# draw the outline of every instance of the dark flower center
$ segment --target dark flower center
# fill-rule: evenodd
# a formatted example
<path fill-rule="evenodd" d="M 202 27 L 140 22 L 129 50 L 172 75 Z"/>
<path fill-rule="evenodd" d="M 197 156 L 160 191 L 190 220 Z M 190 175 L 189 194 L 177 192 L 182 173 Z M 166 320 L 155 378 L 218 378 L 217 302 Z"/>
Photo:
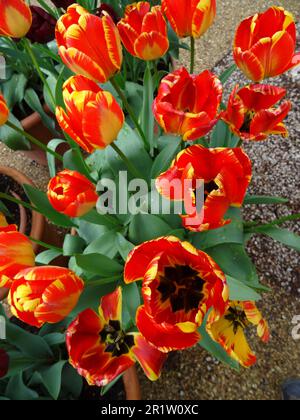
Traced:
<path fill-rule="evenodd" d="M 182 310 L 183 310 L 187 313 L 191 310 L 198 308 L 200 303 L 204 297 L 203 288 L 205 283 L 197 271 L 186 265 L 186 266 L 175 265 L 174 267 L 170 266 L 166 267 L 163 274 L 160 278 L 160 283 L 157 289 L 160 293 L 162 302 L 166 302 L 169 298 L 173 313 Z"/>
<path fill-rule="evenodd" d="M 64 195 L 64 190 L 62 186 L 59 186 L 55 188 L 54 191 L 58 196 L 60 196 Z"/>
<path fill-rule="evenodd" d="M 250 129 L 251 123 L 255 114 L 255 112 L 253 111 L 247 111 L 247 112 L 244 118 L 244 122 L 241 128 L 240 129 L 241 132 L 250 133 Z"/>
<path fill-rule="evenodd" d="M 134 337 L 125 333 L 122 329 L 119 321 L 110 320 L 105 326 L 99 335 L 102 343 L 105 343 L 106 347 L 105 348 L 105 352 L 111 353 L 113 357 L 120 357 L 120 356 L 128 353 L 130 349 L 134 344 Z"/>
<path fill-rule="evenodd" d="M 216 184 L 214 180 L 213 180 L 209 182 L 204 184 L 204 199 L 206 200 L 208 196 L 212 191 L 220 189 L 219 188 L 217 184 Z"/>
<path fill-rule="evenodd" d="M 231 322 L 232 321 L 234 334 L 238 334 L 237 333 L 239 327 L 243 329 L 245 329 L 249 324 L 249 322 L 244 311 L 241 309 L 237 307 L 230 307 L 227 314 L 225 315 L 225 319 Z"/>

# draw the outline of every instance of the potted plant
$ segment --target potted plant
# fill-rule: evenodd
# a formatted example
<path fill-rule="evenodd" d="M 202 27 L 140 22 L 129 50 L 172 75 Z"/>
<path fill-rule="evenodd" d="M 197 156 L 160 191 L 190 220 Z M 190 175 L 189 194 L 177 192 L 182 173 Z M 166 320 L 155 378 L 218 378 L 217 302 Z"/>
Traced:
<path fill-rule="evenodd" d="M 129 5 L 116 25 L 108 13 L 96 16 L 77 4 L 70 5 L 56 25 L 58 52 L 63 62 L 75 74 L 63 83 L 57 82 L 55 92 L 56 118 L 70 149 L 61 157 L 50 144 L 46 147 L 51 178 L 46 193 L 30 185 L 23 186 L 33 209 L 41 213 L 56 225 L 69 230 L 61 247 L 44 244 L 47 249 L 24 269 L 13 264 L 8 228 L 1 232 L 14 273 L 9 276 L 0 258 L 0 276 L 9 288 L 9 303 L 14 316 L 36 330 L 18 333 L 9 322 L 7 339 L 1 347 L 3 364 L 0 388 L 3 398 L 16 399 L 13 389 L 18 389 L 17 398 L 75 399 L 80 397 L 83 383 L 100 387 L 105 394 L 111 385 L 138 363 L 150 380 L 156 380 L 160 375 L 169 353 L 198 345 L 232 368 L 251 367 L 257 359 L 246 339 L 245 330 L 254 326 L 260 339 L 266 343 L 270 336 L 268 325 L 256 303 L 268 289 L 260 281 L 244 246 L 253 234 L 267 235 L 297 250 L 300 246 L 299 236 L 279 227 L 285 221 L 299 219 L 299 213 L 265 223 L 243 220 L 241 208 L 244 204 L 287 203 L 287 198 L 248 195 L 247 190 L 253 176 L 251 162 L 243 148 L 244 141 L 266 141 L 270 134 L 286 136 L 287 131 L 284 120 L 290 109 L 290 102 L 284 99 L 286 91 L 280 87 L 264 84 L 263 79 L 276 76 L 299 64 L 300 58 L 291 47 L 294 43 L 295 22 L 283 8 L 272 8 L 242 22 L 237 31 L 234 48 L 234 64 L 224 73 L 218 76 L 207 70 L 194 75 L 195 40 L 212 25 L 216 11 L 215 0 L 192 6 L 182 21 L 182 11 L 170 1 L 163 0 L 161 7 L 142 2 Z M 179 39 L 190 36 L 191 68 L 182 67 L 165 75 L 158 72 L 158 60 L 166 54 L 170 46 L 167 19 Z M 280 27 L 282 47 L 290 52 L 282 61 L 264 41 L 258 49 L 244 41 L 251 38 L 254 20 L 263 27 L 268 22 L 268 34 Z M 144 61 L 143 86 L 135 83 L 130 102 L 126 91 L 131 88 L 122 74 L 123 62 L 122 45 L 134 59 Z M 226 82 L 238 66 L 251 81 L 245 86 L 235 88 L 226 104 L 221 101 Z M 0 101 L 1 124 L 7 124 L 9 112 L 3 96 Z M 60 254 L 69 257 L 68 268 L 50 265 Z M 253 41 L 258 42 L 264 34 L 262 30 Z M 11 195 L 2 193 L 1 197 L 11 201 Z M 63 168 L 57 168 L 55 157 L 59 159 Z M 17 362 L 27 356 L 20 369 Z"/>

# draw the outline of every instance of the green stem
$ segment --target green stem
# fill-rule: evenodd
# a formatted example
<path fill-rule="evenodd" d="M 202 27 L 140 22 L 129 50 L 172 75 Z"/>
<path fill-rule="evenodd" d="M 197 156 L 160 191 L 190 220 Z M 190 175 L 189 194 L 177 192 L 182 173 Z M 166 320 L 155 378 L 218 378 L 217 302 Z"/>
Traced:
<path fill-rule="evenodd" d="M 112 143 L 111 146 L 114 150 L 120 157 L 123 161 L 127 167 L 129 171 L 135 178 L 144 179 L 144 178 L 141 174 L 134 166 L 120 149 L 115 143 Z"/>
<path fill-rule="evenodd" d="M 291 221 L 300 219 L 300 213 L 296 213 L 288 216 L 284 216 L 273 221 L 269 223 L 263 224 L 257 223 L 259 222 L 247 222 L 243 225 L 245 225 L 245 230 L 248 232 L 254 231 L 258 229 L 271 227 L 273 226 L 282 224 L 288 221 Z"/>
<path fill-rule="evenodd" d="M 192 36 L 190 39 L 190 71 L 191 75 L 192 74 L 194 73 L 195 55 L 195 40 Z"/>
<path fill-rule="evenodd" d="M 52 102 L 55 111 L 56 106 L 56 102 L 52 92 L 48 83 L 41 70 L 40 69 L 39 65 L 33 52 L 31 46 L 29 42 L 26 38 L 23 39 L 24 45 L 24 46 L 29 55 L 38 74 L 40 78 L 48 92 Z"/>
<path fill-rule="evenodd" d="M 32 143 L 36 145 L 43 150 L 48 153 L 52 155 L 57 159 L 61 161 L 63 161 L 63 160 L 62 156 L 57 153 L 49 148 L 37 139 L 32 136 L 28 133 L 24 131 L 11 122 L 7 120 L 6 125 L 20 134 L 26 138 Z"/>
<path fill-rule="evenodd" d="M 22 206 L 32 211 L 38 212 L 41 213 L 41 212 L 30 204 L 26 202 L 13 197 L 5 193 L 0 192 L 0 198 L 10 201 L 14 203 Z"/>
<path fill-rule="evenodd" d="M 126 97 L 122 90 L 119 86 L 115 78 L 113 76 L 110 80 L 110 81 L 112 85 L 117 92 L 123 103 L 123 104 L 127 111 L 134 124 L 142 139 L 147 149 L 148 149 L 148 146 L 145 135 L 139 123 L 137 118 L 134 113 L 129 103 L 128 102 Z"/>
<path fill-rule="evenodd" d="M 55 246 L 36 239 L 32 237 L 28 237 L 30 241 L 31 241 L 43 247 L 48 249 L 57 251 L 63 253 L 63 249 Z"/>

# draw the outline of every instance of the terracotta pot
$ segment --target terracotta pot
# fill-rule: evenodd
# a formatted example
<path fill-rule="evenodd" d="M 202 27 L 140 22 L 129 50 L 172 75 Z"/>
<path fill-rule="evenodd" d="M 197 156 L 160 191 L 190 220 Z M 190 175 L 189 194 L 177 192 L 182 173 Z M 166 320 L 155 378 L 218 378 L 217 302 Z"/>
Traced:
<path fill-rule="evenodd" d="M 30 236 L 37 240 L 42 240 L 44 231 L 45 222 L 44 216 L 39 213 L 32 211 L 31 229 Z M 16 169 L 4 166 L 0 166 L 0 173 L 11 178 L 22 186 L 24 184 L 34 185 L 32 181 L 25 175 L 17 170 Z M 23 207 L 19 205 L 20 211 L 20 228 L 21 226 L 20 232 L 25 234 L 26 230 L 26 214 Z M 0 302 L 7 294 L 7 289 L 0 288 Z M 35 252 L 37 251 L 39 246 L 34 242 L 32 242 L 33 248 Z"/>
<path fill-rule="evenodd" d="M 127 370 L 124 374 L 123 376 L 123 380 L 126 396 L 126 400 L 141 400 L 141 391 L 137 373 L 135 366 L 133 366 Z"/>

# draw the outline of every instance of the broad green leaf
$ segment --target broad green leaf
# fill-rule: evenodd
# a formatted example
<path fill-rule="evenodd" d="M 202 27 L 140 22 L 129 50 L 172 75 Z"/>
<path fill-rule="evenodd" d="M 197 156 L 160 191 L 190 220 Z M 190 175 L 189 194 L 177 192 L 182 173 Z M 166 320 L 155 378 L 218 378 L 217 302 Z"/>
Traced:
<path fill-rule="evenodd" d="M 300 236 L 292 232 L 287 229 L 283 229 L 276 226 L 271 226 L 269 227 L 260 227 L 254 228 L 253 227 L 252 232 L 260 233 L 266 235 L 270 237 L 276 241 L 278 241 L 287 246 L 294 249 L 299 252 L 300 252 Z"/>
<path fill-rule="evenodd" d="M 172 229 L 167 223 L 157 216 L 149 214 L 136 214 L 133 218 L 130 224 L 129 229 L 129 240 L 135 244 L 139 244 L 152 239 L 167 235 Z"/>
<path fill-rule="evenodd" d="M 261 296 L 254 290 L 238 280 L 228 275 L 226 277 L 229 288 L 230 294 L 230 300 L 247 301 L 256 301 L 261 299 Z"/>
<path fill-rule="evenodd" d="M 97 253 L 93 253 L 91 254 L 83 255 L 79 255 L 75 257 L 77 263 L 79 267 L 88 272 L 97 274 L 100 278 L 102 276 L 105 277 L 110 277 L 123 272 L 123 266 L 116 261 L 111 259 L 104 255 Z"/>
<path fill-rule="evenodd" d="M 83 384 L 83 379 L 71 365 L 67 364 L 63 367 L 62 376 L 61 392 L 60 399 L 69 400 L 77 400 L 82 390 Z"/>
<path fill-rule="evenodd" d="M 219 80 L 220 78 L 221 83 L 224 85 L 232 75 L 237 69 L 237 65 L 235 64 L 233 64 L 228 68 L 221 74 Z"/>
<path fill-rule="evenodd" d="M 210 147 L 222 147 L 226 144 L 226 140 L 230 133 L 229 134 L 229 129 L 226 123 L 221 120 L 219 120 L 212 132 L 210 143 Z"/>
<path fill-rule="evenodd" d="M 130 316 L 134 326 L 135 324 L 136 312 L 138 308 L 141 304 L 141 298 L 139 290 L 137 283 L 133 282 L 133 283 L 123 286 L 123 291 L 122 289 L 123 297 L 123 304 L 127 306 L 127 309 L 130 315 Z"/>
<path fill-rule="evenodd" d="M 113 258 L 117 255 L 118 249 L 116 243 L 116 232 L 112 231 L 110 231 L 105 233 L 101 236 L 93 241 L 85 248 L 84 253 L 84 254 L 88 254 L 99 253 L 108 256 L 109 258 Z"/>
<path fill-rule="evenodd" d="M 11 377 L 8 384 L 6 389 L 5 396 L 13 400 L 33 400 L 38 398 L 38 396 L 37 392 L 29 388 L 24 384 L 22 371 L 18 375 Z"/>
<path fill-rule="evenodd" d="M 126 239 L 125 239 L 123 235 L 119 233 L 117 233 L 116 242 L 118 250 L 118 251 L 125 262 L 127 259 L 128 255 L 134 247 L 134 244 L 133 244 Z"/>
<path fill-rule="evenodd" d="M 51 396 L 54 400 L 57 400 L 61 389 L 61 384 L 62 372 L 64 365 L 68 362 L 65 360 L 61 361 L 60 361 L 41 371 L 41 377 L 42 375 L 43 382 L 47 390 Z"/>
<path fill-rule="evenodd" d="M 0 127 L 0 141 L 1 141 L 9 148 L 13 150 L 30 150 L 31 148 L 30 142 L 23 136 L 11 128 L 6 125 L 4 125 Z M 11 113 L 10 113 L 9 117 L 9 121 L 18 127 L 18 128 L 23 130 L 23 128 L 20 123 L 15 116 Z"/>
<path fill-rule="evenodd" d="M 85 241 L 79 236 L 78 235 L 66 234 L 65 237 L 63 245 L 63 255 L 66 256 L 72 256 L 81 253 L 86 245 Z"/>
<path fill-rule="evenodd" d="M 245 197 L 244 204 L 244 205 L 249 204 L 267 204 L 265 205 L 272 204 L 284 204 L 289 202 L 289 200 L 281 197 L 264 196 L 254 195 L 248 195 Z"/>
<path fill-rule="evenodd" d="M 79 219 L 79 220 L 88 222 L 92 224 L 103 226 L 105 226 L 112 229 L 118 226 L 120 226 L 120 224 L 116 218 L 112 215 L 101 214 L 99 213 L 94 209 L 88 213 Z"/>
<path fill-rule="evenodd" d="M 151 178 L 154 179 L 167 170 L 170 166 L 175 156 L 180 149 L 180 138 L 175 137 L 174 142 L 166 146 L 159 154 L 156 158 L 153 164 L 151 172 Z"/>
<path fill-rule="evenodd" d="M 51 154 L 47 152 L 47 159 L 50 177 L 54 177 L 56 174 L 56 161 L 55 157 Z M 48 142 L 47 147 L 53 151 L 56 151 L 57 147 L 62 144 L 67 142 L 63 141 L 65 140 L 57 139 L 53 139 Z"/>
<path fill-rule="evenodd" d="M 40 253 L 36 256 L 35 261 L 37 265 L 47 265 L 52 261 L 58 257 L 62 255 L 63 254 L 59 251 L 53 249 L 49 249 Z"/>
<path fill-rule="evenodd" d="M 25 89 L 27 84 L 27 80 L 26 76 L 22 73 L 15 73 L 11 78 L 11 79 L 4 82 L 2 86 L 2 91 L 9 109 L 14 109 L 15 105 L 23 101 L 25 93 Z"/>
<path fill-rule="evenodd" d="M 25 101 L 33 111 L 38 112 L 45 127 L 47 127 L 55 136 L 59 134 L 58 133 L 55 128 L 55 117 L 51 117 L 45 112 L 43 107 L 37 94 L 32 88 L 28 88 L 27 90 L 26 88 L 24 99 Z"/>
<path fill-rule="evenodd" d="M 9 368 L 5 378 L 9 378 L 27 370 L 28 369 L 32 368 L 36 363 L 36 359 L 33 357 L 25 356 L 19 351 L 10 351 L 8 352 L 9 356 Z"/>

